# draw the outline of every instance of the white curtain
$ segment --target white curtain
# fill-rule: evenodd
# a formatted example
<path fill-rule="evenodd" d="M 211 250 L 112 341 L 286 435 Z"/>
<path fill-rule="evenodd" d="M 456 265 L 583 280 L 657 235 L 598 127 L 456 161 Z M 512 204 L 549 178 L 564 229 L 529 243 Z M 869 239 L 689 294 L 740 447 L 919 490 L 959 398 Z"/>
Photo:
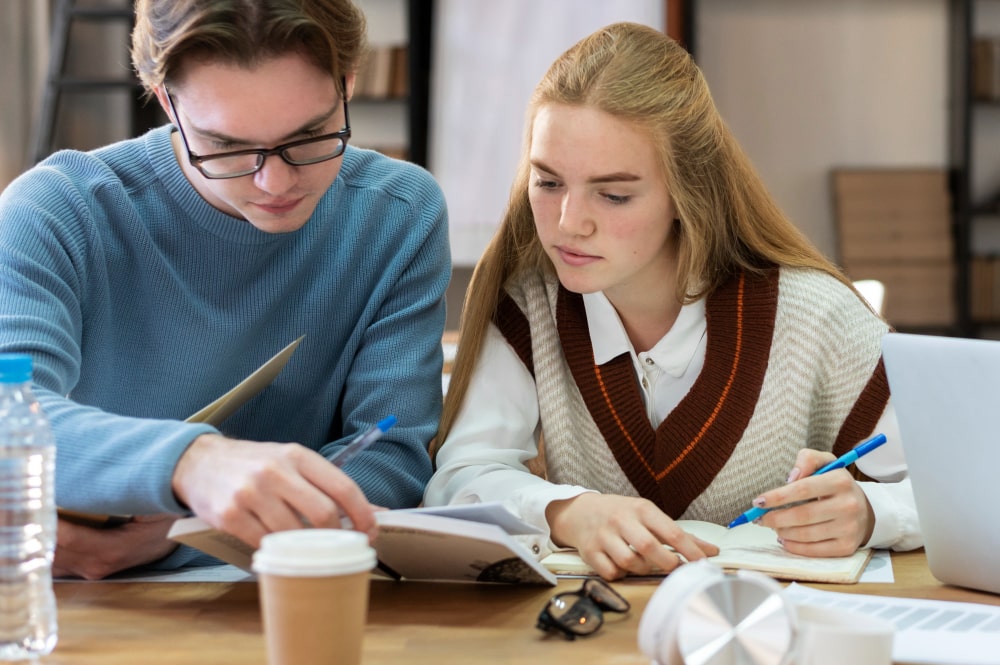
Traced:
<path fill-rule="evenodd" d="M 504 209 L 521 149 L 525 109 L 532 90 L 556 57 L 581 38 L 606 24 L 623 20 L 640 22 L 664 30 L 665 26 L 665 2 L 657 0 L 437 0 L 430 107 L 429 168 L 440 183 L 448 201 L 453 259 L 456 266 L 473 266 L 490 238 Z"/>
<path fill-rule="evenodd" d="M 0 103 L 0 191 L 28 165 L 33 123 L 38 107 L 47 65 L 49 3 L 36 0 L 1 0 L 0 5 L 0 87 L 3 91 Z"/>

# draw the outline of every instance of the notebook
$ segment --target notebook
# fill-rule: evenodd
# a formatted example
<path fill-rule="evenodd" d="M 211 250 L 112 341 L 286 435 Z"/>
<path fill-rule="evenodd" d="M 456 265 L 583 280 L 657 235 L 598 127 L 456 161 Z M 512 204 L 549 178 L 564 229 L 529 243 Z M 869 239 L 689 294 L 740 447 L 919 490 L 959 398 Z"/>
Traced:
<path fill-rule="evenodd" d="M 1000 342 L 891 332 L 882 339 L 883 357 L 911 480 L 931 574 L 944 583 L 1000 594 L 1000 474 Z"/>

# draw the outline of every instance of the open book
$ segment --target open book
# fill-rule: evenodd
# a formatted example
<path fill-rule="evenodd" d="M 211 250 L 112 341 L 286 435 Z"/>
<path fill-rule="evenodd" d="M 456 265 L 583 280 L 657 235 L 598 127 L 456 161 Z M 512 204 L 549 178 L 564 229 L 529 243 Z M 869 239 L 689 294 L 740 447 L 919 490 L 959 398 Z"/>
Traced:
<path fill-rule="evenodd" d="M 284 368 L 293 353 L 304 337 L 303 335 L 289 344 L 230 390 L 186 419 L 185 422 L 206 423 L 217 427 L 251 398 L 256 395 L 273 381 Z M 106 515 L 86 513 L 58 508 L 58 518 L 78 524 L 99 528 L 108 528 L 127 523 L 132 518 L 122 515 Z"/>
<path fill-rule="evenodd" d="M 751 523 L 729 529 L 725 526 L 696 520 L 678 520 L 677 524 L 688 533 L 718 546 L 721 553 L 708 559 L 724 569 L 745 569 L 758 571 L 779 579 L 824 583 L 857 583 L 872 554 L 870 549 L 862 549 L 849 556 L 841 557 L 807 557 L 789 553 L 777 543 L 775 533 L 772 529 Z M 594 572 L 575 551 L 553 552 L 542 560 L 541 564 L 558 575 L 590 575 Z"/>
<path fill-rule="evenodd" d="M 555 585 L 556 576 L 540 564 L 532 554 L 511 536 L 538 532 L 537 528 L 517 519 L 499 504 L 473 504 L 430 508 L 401 509 L 376 512 L 378 534 L 374 544 L 380 573 L 395 579 L 482 582 Z M 251 571 L 253 549 L 238 539 L 214 529 L 198 517 L 177 520 L 167 536 L 246 570 Z"/>

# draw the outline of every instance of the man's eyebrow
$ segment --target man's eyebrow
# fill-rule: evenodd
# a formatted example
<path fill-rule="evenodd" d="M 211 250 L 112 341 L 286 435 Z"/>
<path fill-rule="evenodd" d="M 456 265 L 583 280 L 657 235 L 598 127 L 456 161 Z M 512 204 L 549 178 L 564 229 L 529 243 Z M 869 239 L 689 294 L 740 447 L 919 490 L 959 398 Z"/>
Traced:
<path fill-rule="evenodd" d="M 338 99 L 337 103 L 328 111 L 317 115 L 304 123 L 297 129 L 279 139 L 279 143 L 287 142 L 324 124 L 333 116 L 342 105 L 342 101 Z M 192 129 L 201 136 L 236 145 L 256 145 L 257 143 L 212 130 L 206 130 L 193 125 Z"/>
<path fill-rule="evenodd" d="M 599 184 L 617 182 L 628 182 L 642 180 L 639 175 L 632 173 L 620 171 L 591 177 L 586 180 L 590 183 Z M 556 171 L 539 160 L 532 159 L 531 164 L 537 168 L 547 173 L 554 175 L 558 175 Z"/>

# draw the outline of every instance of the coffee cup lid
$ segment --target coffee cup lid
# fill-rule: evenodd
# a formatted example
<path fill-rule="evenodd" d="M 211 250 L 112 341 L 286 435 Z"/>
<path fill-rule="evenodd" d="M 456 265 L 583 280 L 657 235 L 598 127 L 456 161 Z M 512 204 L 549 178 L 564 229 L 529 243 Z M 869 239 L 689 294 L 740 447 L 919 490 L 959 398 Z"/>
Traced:
<path fill-rule="evenodd" d="M 369 544 L 366 535 L 355 531 L 335 529 L 300 529 L 272 533 L 263 537 L 259 548 L 253 556 L 253 570 L 258 573 L 275 575 L 315 577 L 333 575 L 343 575 L 373 570 L 376 564 L 376 552 Z"/>

